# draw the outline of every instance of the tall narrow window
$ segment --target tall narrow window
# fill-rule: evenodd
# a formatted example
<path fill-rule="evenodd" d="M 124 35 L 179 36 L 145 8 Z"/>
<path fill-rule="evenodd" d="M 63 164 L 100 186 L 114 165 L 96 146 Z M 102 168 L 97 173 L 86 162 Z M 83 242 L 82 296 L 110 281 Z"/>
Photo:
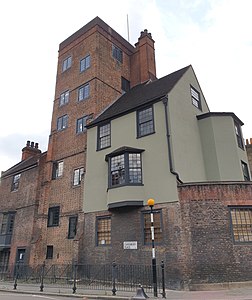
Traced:
<path fill-rule="evenodd" d="M 73 239 L 75 237 L 77 230 L 77 216 L 71 216 L 70 218 L 69 216 L 69 220 L 68 235 L 68 239 Z"/>
<path fill-rule="evenodd" d="M 121 49 L 113 44 L 112 47 L 112 55 L 115 59 L 121 63 L 123 62 L 123 53 Z"/>
<path fill-rule="evenodd" d="M 191 92 L 192 104 L 196 107 L 201 110 L 201 103 L 200 94 L 196 89 L 191 86 L 190 88 Z"/>
<path fill-rule="evenodd" d="M 237 142 L 238 146 L 242 149 L 244 149 L 243 139 L 242 135 L 241 126 L 236 122 L 234 122 L 235 134 L 236 134 Z"/>
<path fill-rule="evenodd" d="M 5 235 L 10 234 L 12 234 L 14 226 L 15 213 L 4 213 L 2 219 L 1 229 L 0 233 Z"/>
<path fill-rule="evenodd" d="M 76 186 L 80 185 L 84 174 L 84 169 L 83 167 L 81 168 L 75 169 L 74 172 L 73 185 Z"/>
<path fill-rule="evenodd" d="M 89 97 L 90 93 L 90 87 L 89 83 L 79 88 L 78 95 L 78 101 L 81 101 Z"/>
<path fill-rule="evenodd" d="M 86 57 L 80 60 L 80 72 L 82 72 L 89 68 L 90 66 L 90 55 L 87 55 Z"/>
<path fill-rule="evenodd" d="M 110 123 L 109 123 L 102 125 L 98 127 L 98 150 L 100 150 L 111 146 L 111 127 Z"/>
<path fill-rule="evenodd" d="M 66 129 L 68 125 L 68 115 L 64 115 L 60 117 L 57 120 L 57 130 L 60 131 Z"/>
<path fill-rule="evenodd" d="M 163 238 L 162 231 L 162 218 L 161 211 L 159 210 L 157 211 L 153 211 L 154 227 L 154 234 L 155 242 L 159 243 L 162 242 Z M 144 240 L 144 244 L 148 244 L 151 243 L 152 238 L 151 237 L 151 220 L 150 213 L 149 211 L 147 212 L 143 212 L 143 230 Z"/>
<path fill-rule="evenodd" d="M 47 246 L 46 259 L 53 259 L 53 246 L 52 245 L 49 245 Z"/>
<path fill-rule="evenodd" d="M 70 68 L 72 63 L 72 57 L 70 56 L 68 57 L 63 61 L 62 70 L 63 72 Z"/>
<path fill-rule="evenodd" d="M 69 101 L 69 90 L 68 90 L 64 92 L 60 95 L 60 100 L 59 105 L 61 106 L 67 104 Z"/>
<path fill-rule="evenodd" d="M 48 211 L 48 222 L 47 226 L 50 227 L 59 226 L 59 220 L 60 210 L 60 206 L 56 206 L 54 207 L 50 207 Z"/>
<path fill-rule="evenodd" d="M 252 229 L 251 231 L 252 225 L 252 207 L 231 207 L 230 209 L 230 213 L 232 225 L 232 231 L 234 242 L 243 243 L 245 243 L 252 242 Z"/>
<path fill-rule="evenodd" d="M 13 176 L 12 182 L 11 191 L 15 191 L 18 190 L 20 181 L 21 174 L 17 174 Z"/>
<path fill-rule="evenodd" d="M 148 135 L 154 133 L 154 122 L 153 107 L 151 106 L 137 111 L 137 131 L 138 137 L 140 137 Z"/>
<path fill-rule="evenodd" d="M 63 170 L 64 162 L 62 161 L 57 161 L 53 163 L 52 178 L 52 179 L 56 179 L 62 176 L 63 174 Z"/>
<path fill-rule="evenodd" d="M 250 181 L 250 178 L 248 166 L 245 162 L 241 161 L 242 170 L 245 182 L 246 181 Z"/>
<path fill-rule="evenodd" d="M 111 243 L 111 217 L 109 216 L 107 217 L 98 217 L 97 220 L 97 244 L 98 246 L 103 245 L 110 245 Z"/>

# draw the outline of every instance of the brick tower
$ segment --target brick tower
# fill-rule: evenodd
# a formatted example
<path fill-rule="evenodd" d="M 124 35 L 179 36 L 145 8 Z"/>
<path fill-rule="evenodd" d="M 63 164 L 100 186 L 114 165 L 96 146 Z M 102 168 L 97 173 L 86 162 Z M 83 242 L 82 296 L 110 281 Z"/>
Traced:
<path fill-rule="evenodd" d="M 85 125 L 103 111 L 108 105 L 112 103 L 133 86 L 148 80 L 156 78 L 154 43 L 150 34 L 146 30 L 142 32 L 137 44 L 133 46 L 99 18 L 97 17 L 91 21 L 60 44 L 59 49 L 56 84 L 50 134 L 47 154 L 43 169 L 40 173 L 40 187 L 38 193 L 39 203 L 30 256 L 30 264 L 37 264 L 46 259 L 48 263 L 59 264 L 68 263 L 79 260 L 80 243 L 83 233 L 83 222 L 84 214 L 82 210 L 83 204 L 83 180 L 85 180 L 86 132 Z"/>

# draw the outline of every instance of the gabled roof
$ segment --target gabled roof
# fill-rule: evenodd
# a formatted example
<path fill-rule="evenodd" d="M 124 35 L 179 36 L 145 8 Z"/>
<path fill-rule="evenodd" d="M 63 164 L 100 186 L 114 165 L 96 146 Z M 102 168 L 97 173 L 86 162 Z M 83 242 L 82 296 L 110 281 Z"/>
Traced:
<path fill-rule="evenodd" d="M 20 162 L 13 166 L 9 169 L 3 172 L 2 173 L 2 178 L 16 174 L 20 173 L 28 169 L 30 169 L 36 167 L 38 164 L 38 160 L 40 156 L 39 155 L 37 156 L 30 157 Z"/>
<path fill-rule="evenodd" d="M 88 128 L 95 126 L 99 123 L 125 114 L 135 110 L 139 107 L 146 105 L 159 100 L 170 92 L 175 85 L 181 78 L 184 74 L 191 66 L 189 65 L 164 77 L 163 77 L 152 82 L 149 82 L 135 86 L 117 100 L 111 105 L 99 116 L 93 121 L 87 125 L 87 129 Z"/>

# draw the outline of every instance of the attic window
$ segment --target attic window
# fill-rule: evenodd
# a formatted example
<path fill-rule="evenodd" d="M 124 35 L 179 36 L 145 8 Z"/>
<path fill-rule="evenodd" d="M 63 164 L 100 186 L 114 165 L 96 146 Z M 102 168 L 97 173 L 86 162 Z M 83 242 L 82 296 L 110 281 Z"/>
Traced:
<path fill-rule="evenodd" d="M 11 191 L 15 191 L 18 190 L 19 186 L 19 185 L 21 174 L 16 174 L 18 175 L 14 175 L 13 178 L 12 182 Z"/>
<path fill-rule="evenodd" d="M 191 86 L 190 89 L 191 90 L 192 104 L 196 107 L 201 110 L 201 104 L 200 93 L 195 89 Z"/>

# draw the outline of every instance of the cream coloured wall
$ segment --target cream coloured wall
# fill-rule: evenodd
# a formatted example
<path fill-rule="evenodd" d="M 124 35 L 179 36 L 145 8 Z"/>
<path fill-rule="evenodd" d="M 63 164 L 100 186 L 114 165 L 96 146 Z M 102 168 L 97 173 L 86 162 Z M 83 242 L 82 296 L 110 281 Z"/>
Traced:
<path fill-rule="evenodd" d="M 129 200 L 139 200 L 146 203 L 149 198 L 154 198 L 157 204 L 169 201 L 177 201 L 178 199 L 176 184 L 176 177 L 170 173 L 169 168 L 165 126 L 164 109 L 162 102 L 154 104 L 155 133 L 141 138 L 137 138 L 136 123 L 136 111 L 111 121 L 111 147 L 100 151 L 96 151 L 96 128 L 92 128 L 88 130 L 88 139 L 87 162 L 84 193 L 84 212 L 97 211 L 107 209 L 108 204 Z M 126 186 L 108 189 L 108 164 L 105 160 L 105 155 L 123 146 L 145 149 L 142 153 L 142 162 L 143 186 Z"/>
<path fill-rule="evenodd" d="M 203 119 L 199 120 L 201 131 L 203 150 L 207 175 L 207 179 L 213 181 L 243 181 L 244 179 L 241 166 L 241 160 L 248 164 L 247 155 L 245 149 L 243 150 L 237 145 L 237 141 L 234 128 L 234 120 L 232 116 L 229 116 L 213 116 Z"/>
<path fill-rule="evenodd" d="M 196 116 L 203 113 L 209 112 L 209 110 L 203 94 L 192 68 L 189 68 L 188 70 L 169 94 L 168 99 L 169 120 L 173 153 L 175 170 L 180 174 L 180 177 L 183 182 L 191 182 L 204 181 L 206 180 L 206 176 L 199 129 L 198 122 Z M 195 107 L 192 103 L 190 91 L 190 84 L 200 93 L 201 98 L 202 110 Z"/>

